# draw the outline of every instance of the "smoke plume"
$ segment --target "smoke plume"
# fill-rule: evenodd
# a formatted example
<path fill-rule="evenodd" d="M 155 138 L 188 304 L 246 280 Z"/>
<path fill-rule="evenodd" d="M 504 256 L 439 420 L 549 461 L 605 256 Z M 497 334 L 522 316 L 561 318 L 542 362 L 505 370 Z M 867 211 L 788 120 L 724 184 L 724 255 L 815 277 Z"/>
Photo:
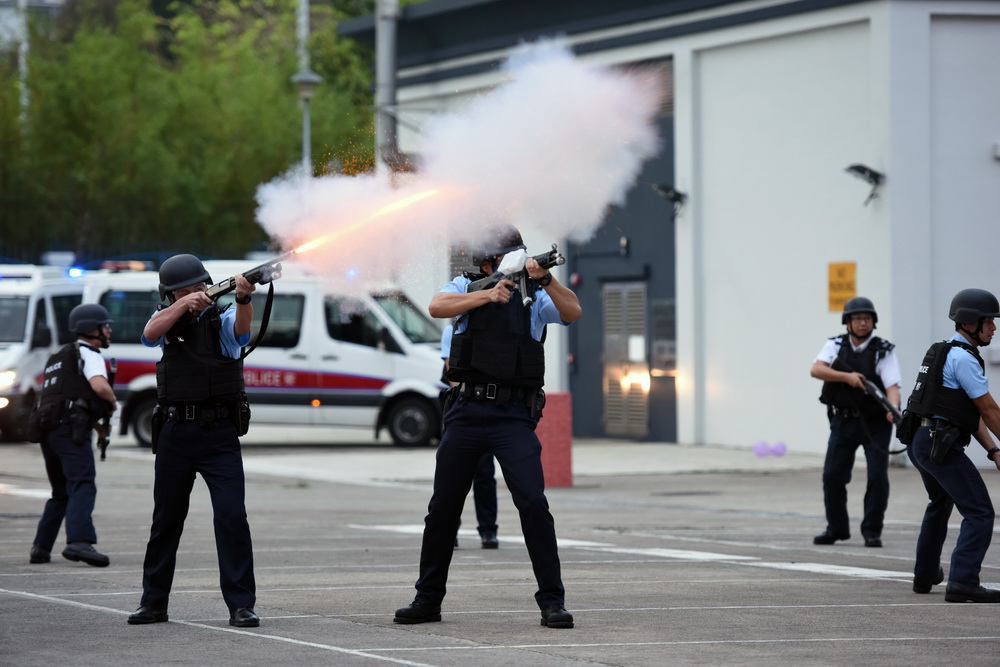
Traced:
<path fill-rule="evenodd" d="M 386 175 L 303 177 L 301 173 L 287 175 L 258 188 L 258 222 L 286 251 L 318 238 L 326 241 L 300 254 L 298 259 L 333 279 L 347 275 L 363 283 L 385 282 L 427 255 L 434 256 L 450 243 L 470 248 L 483 239 L 489 225 L 511 224 L 555 243 L 565 238 L 584 241 L 596 231 L 609 204 L 620 204 L 639 173 L 643 162 L 660 149 L 655 120 L 663 97 L 661 79 L 655 69 L 627 71 L 591 66 L 575 58 L 566 46 L 553 40 L 517 47 L 504 65 L 504 82 L 454 113 L 436 116 L 425 125 L 420 139 L 418 173 L 401 187 L 392 187 Z M 548 248 L 528 248 L 534 255 Z"/>

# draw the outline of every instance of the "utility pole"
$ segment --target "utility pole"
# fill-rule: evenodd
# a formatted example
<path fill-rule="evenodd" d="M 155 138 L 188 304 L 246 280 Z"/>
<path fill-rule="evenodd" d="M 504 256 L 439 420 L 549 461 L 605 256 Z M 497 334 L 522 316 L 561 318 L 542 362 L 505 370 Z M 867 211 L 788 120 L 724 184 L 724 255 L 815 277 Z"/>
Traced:
<path fill-rule="evenodd" d="M 397 157 L 395 108 L 396 84 L 396 36 L 397 24 L 400 12 L 398 0 L 377 0 L 376 13 L 376 79 L 375 102 L 375 161 L 376 173 L 393 170 L 390 161 Z"/>
<path fill-rule="evenodd" d="M 20 108 L 20 124 L 22 132 L 27 131 L 29 101 L 28 80 L 29 32 L 27 9 L 27 0 L 17 0 L 17 17 L 19 34 L 18 59 L 19 98 Z"/>

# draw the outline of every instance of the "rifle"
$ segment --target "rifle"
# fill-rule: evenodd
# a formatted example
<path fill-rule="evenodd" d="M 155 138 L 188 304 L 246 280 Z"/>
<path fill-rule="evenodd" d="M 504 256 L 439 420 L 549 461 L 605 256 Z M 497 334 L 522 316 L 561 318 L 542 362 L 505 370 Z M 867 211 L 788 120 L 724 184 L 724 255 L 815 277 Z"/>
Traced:
<path fill-rule="evenodd" d="M 866 393 L 872 398 L 879 402 L 885 410 L 893 415 L 893 423 L 898 426 L 902 419 L 902 414 L 898 407 L 892 404 L 886 396 L 873 381 L 866 379 L 864 381 L 866 389 Z"/>
<path fill-rule="evenodd" d="M 882 390 L 872 381 L 866 378 L 864 382 L 866 394 L 878 402 L 887 413 L 891 413 L 893 418 L 893 422 L 896 426 L 898 435 L 900 424 L 902 420 L 902 414 L 898 407 L 892 404 Z M 842 366 L 846 367 L 849 372 L 857 372 L 848 364 L 837 356 L 831 364 L 831 369 L 839 362 Z M 905 448 L 897 450 L 888 449 L 886 450 L 889 455 L 894 455 L 906 452 Z M 868 430 L 866 423 L 862 420 L 862 424 L 867 434 Z M 868 433 L 869 437 L 872 435 Z"/>
<path fill-rule="evenodd" d="M 294 250 L 285 253 L 274 259 L 252 268 L 241 275 L 249 282 L 262 285 L 267 284 L 281 277 L 281 261 L 289 258 L 295 254 Z M 206 293 L 211 299 L 216 300 L 222 296 L 236 289 L 236 277 L 234 276 L 208 287 Z"/>
<path fill-rule="evenodd" d="M 891 403 L 883 391 L 871 380 L 865 378 L 864 382 L 866 394 L 879 403 L 886 412 L 892 414 L 894 424 L 898 425 L 902 419 L 902 413 L 898 407 Z M 847 368 L 847 371 L 853 373 L 857 372 L 848 364 L 837 356 L 831 364 L 831 368 L 835 367 L 838 363 Z"/>
<path fill-rule="evenodd" d="M 110 441 L 110 436 L 111 426 L 110 424 L 111 416 L 110 412 L 103 417 L 102 423 L 98 426 L 100 431 L 97 445 L 100 452 L 100 461 L 106 460 L 106 451 Z M 109 360 L 109 368 L 108 381 L 113 391 L 117 367 L 117 362 L 115 358 Z"/>
<path fill-rule="evenodd" d="M 507 279 L 517 283 L 522 294 L 522 303 L 526 306 L 533 302 L 534 296 L 527 291 L 527 281 L 528 275 L 524 267 L 529 256 L 523 248 L 506 254 L 501 261 L 498 269 L 490 275 L 472 282 L 467 286 L 467 293 L 493 288 L 501 279 Z M 532 257 L 542 268 L 548 269 L 565 263 L 565 259 L 559 252 L 556 244 L 552 244 L 551 250 Z"/>
<path fill-rule="evenodd" d="M 267 299 L 260 325 L 256 338 L 250 346 L 241 353 L 240 361 L 254 350 L 262 339 L 268 326 L 273 300 L 273 281 L 281 277 L 281 261 L 289 258 L 296 254 L 295 249 L 281 255 L 276 258 L 252 268 L 241 275 L 249 282 L 263 285 L 268 283 L 269 287 Z M 236 289 L 236 277 L 234 276 L 208 287 L 206 293 L 214 302 L 222 296 Z"/>

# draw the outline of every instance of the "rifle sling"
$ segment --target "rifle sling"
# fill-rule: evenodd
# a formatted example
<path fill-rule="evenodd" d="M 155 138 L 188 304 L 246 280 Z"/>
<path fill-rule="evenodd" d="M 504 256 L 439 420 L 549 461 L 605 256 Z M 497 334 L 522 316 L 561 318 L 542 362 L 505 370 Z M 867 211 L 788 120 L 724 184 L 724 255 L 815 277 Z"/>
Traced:
<path fill-rule="evenodd" d="M 264 311 L 261 321 L 261 325 L 256 337 L 249 347 L 244 348 L 239 357 L 230 359 L 220 359 L 205 355 L 201 355 L 189 349 L 185 346 L 181 346 L 181 349 L 190 356 L 202 362 L 214 365 L 224 365 L 244 360 L 259 344 L 266 332 L 273 305 L 273 281 L 268 284 L 269 288 Z"/>

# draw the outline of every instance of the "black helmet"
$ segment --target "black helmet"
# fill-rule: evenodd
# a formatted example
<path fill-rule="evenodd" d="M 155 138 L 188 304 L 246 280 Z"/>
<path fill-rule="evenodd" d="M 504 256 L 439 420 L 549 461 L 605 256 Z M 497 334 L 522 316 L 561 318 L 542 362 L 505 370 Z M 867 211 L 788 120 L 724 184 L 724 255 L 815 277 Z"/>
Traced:
<path fill-rule="evenodd" d="M 69 315 L 69 328 L 71 332 L 78 334 L 86 334 L 96 329 L 101 325 L 113 323 L 109 313 L 104 307 L 98 304 L 81 304 L 72 309 Z"/>
<path fill-rule="evenodd" d="M 983 289 L 970 288 L 963 290 L 956 294 L 951 303 L 949 314 L 949 318 L 958 324 L 973 324 L 986 317 L 1000 317 L 1000 305 L 995 295 Z"/>
<path fill-rule="evenodd" d="M 478 267 L 485 261 L 499 258 L 519 248 L 526 248 L 519 231 L 513 225 L 499 228 L 492 228 L 489 233 L 487 239 L 473 254 L 473 261 Z"/>
<path fill-rule="evenodd" d="M 212 280 L 200 259 L 193 255 L 187 254 L 179 254 L 169 258 L 162 263 L 159 270 L 159 292 L 161 300 L 166 298 L 166 294 L 199 283 L 212 284 Z"/>
<path fill-rule="evenodd" d="M 847 324 L 849 320 L 850 315 L 857 313 L 862 313 L 867 312 L 872 314 L 873 318 L 873 324 L 877 324 L 878 318 L 873 302 L 869 298 L 857 296 L 850 299 L 845 303 L 842 318 L 842 324 Z"/>

